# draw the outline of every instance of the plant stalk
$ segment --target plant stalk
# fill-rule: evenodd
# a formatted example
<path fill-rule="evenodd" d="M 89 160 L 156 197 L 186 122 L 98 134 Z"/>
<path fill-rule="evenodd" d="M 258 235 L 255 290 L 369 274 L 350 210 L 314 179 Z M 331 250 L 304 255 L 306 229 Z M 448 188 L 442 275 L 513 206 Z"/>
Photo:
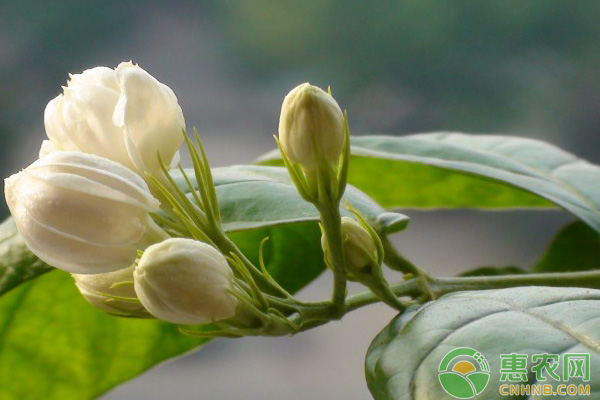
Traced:
<path fill-rule="evenodd" d="M 476 277 L 440 278 L 428 278 L 429 282 L 428 286 L 434 298 L 438 298 L 446 294 L 454 292 L 472 290 L 483 290 L 509 288 L 523 286 L 541 286 L 564 287 L 579 287 L 600 289 L 600 271 L 595 271 L 556 273 L 531 274 Z"/>
<path fill-rule="evenodd" d="M 333 314 L 332 317 L 338 319 L 344 315 L 346 292 L 346 286 L 347 288 L 343 244 L 341 228 L 341 217 L 339 209 L 339 201 L 337 202 L 329 202 L 317 207 L 319 211 L 322 225 L 323 232 L 329 248 L 331 265 L 334 280 L 331 304 Z"/>

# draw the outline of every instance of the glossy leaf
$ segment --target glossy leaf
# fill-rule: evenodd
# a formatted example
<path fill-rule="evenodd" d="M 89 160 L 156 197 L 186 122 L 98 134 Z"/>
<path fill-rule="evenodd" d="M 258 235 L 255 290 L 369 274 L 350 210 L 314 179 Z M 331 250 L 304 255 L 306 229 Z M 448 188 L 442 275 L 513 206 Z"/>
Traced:
<path fill-rule="evenodd" d="M 572 213 L 600 232 L 600 191 L 597 184 L 600 180 L 600 168 L 545 142 L 517 137 L 484 135 L 469 135 L 457 133 L 429 133 L 401 137 L 381 136 L 365 136 L 352 138 L 352 159 L 349 181 L 386 207 L 399 208 L 452 208 L 463 207 L 495 209 L 500 208 L 550 208 L 553 203 Z M 280 163 L 278 153 L 272 152 L 261 158 L 260 163 L 275 165 Z"/>
<path fill-rule="evenodd" d="M 600 367 L 600 290 L 569 288 L 522 287 L 510 289 L 453 293 L 418 308 L 412 309 L 395 318 L 375 339 L 371 345 L 366 358 L 366 374 L 369 388 L 376 400 L 422 400 L 451 398 L 442 387 L 439 376 L 453 367 L 450 363 L 447 367 L 441 363 L 447 353 L 458 348 L 467 347 L 479 351 L 487 361 L 490 373 L 488 386 L 476 398 L 480 400 L 496 400 L 503 397 L 499 392 L 501 381 L 501 354 L 527 354 L 531 367 L 533 354 L 559 354 L 561 364 L 565 353 L 590 353 L 591 378 L 588 383 L 574 377 L 568 380 L 569 384 L 590 383 L 591 394 L 588 398 L 596 400 L 600 398 L 600 375 L 594 372 Z M 536 383 L 535 373 L 528 367 L 527 383 Z M 556 385 L 563 383 L 548 379 L 545 383 Z M 485 372 L 481 365 L 474 370 L 479 373 Z M 562 363 L 556 372 L 562 377 Z"/>
<path fill-rule="evenodd" d="M 318 221 L 318 214 L 314 206 L 301 199 L 285 168 L 254 166 L 233 166 L 224 168 L 216 168 L 213 172 L 224 227 L 226 231 L 230 232 L 303 221 Z M 341 209 L 342 215 L 350 216 L 351 214 L 345 207 L 346 201 L 362 213 L 371 223 L 375 224 L 378 217 L 386 211 L 369 197 L 355 188 L 349 186 L 343 199 Z"/>

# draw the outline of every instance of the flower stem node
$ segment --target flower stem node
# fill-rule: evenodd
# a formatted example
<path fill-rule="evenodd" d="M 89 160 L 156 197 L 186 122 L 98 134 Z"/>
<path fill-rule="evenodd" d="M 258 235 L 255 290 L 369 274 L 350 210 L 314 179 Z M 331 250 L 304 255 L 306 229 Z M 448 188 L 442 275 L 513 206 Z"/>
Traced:
<path fill-rule="evenodd" d="M 348 131 L 347 118 L 332 95 L 319 88 L 308 83 L 303 83 L 292 90 L 284 99 L 280 115 L 278 143 L 285 163 L 300 193 L 306 200 L 314 203 L 323 202 L 327 199 L 339 200 L 345 187 L 347 168 Z"/>
<path fill-rule="evenodd" d="M 122 62 L 116 68 L 98 67 L 86 70 L 79 74 L 71 75 L 64 92 L 49 102 L 44 113 L 44 122 L 48 140 L 43 142 L 40 152 L 40 158 L 54 151 L 76 151 L 99 155 L 120 163 L 135 171 L 144 178 L 146 172 L 160 177 L 161 171 L 157 157 L 159 153 L 165 165 L 169 165 L 179 159 L 178 150 L 183 140 L 182 132 L 185 128 L 183 113 L 174 92 L 137 65 L 130 62 Z"/>
<path fill-rule="evenodd" d="M 137 250 L 168 237 L 153 221 L 148 213 L 159 210 L 159 203 L 151 194 L 145 182 L 134 172 L 120 164 L 95 155 L 75 152 L 56 152 L 36 161 L 24 170 L 5 179 L 5 197 L 17 227 L 29 249 L 44 262 L 57 268 L 80 274 L 96 274 L 115 271 L 129 267 L 137 257 Z"/>
<path fill-rule="evenodd" d="M 77 287 L 84 298 L 95 307 L 112 314 L 131 317 L 149 317 L 150 315 L 141 304 L 135 293 L 133 282 L 133 273 L 134 267 L 133 265 L 128 268 L 112 272 L 100 274 L 72 274 Z"/>
<path fill-rule="evenodd" d="M 359 215 L 357 211 L 351 208 L 358 220 L 348 217 L 341 217 L 341 227 L 346 276 L 350 280 L 359 282 L 366 286 L 385 303 L 397 309 L 403 309 L 404 307 L 394 294 L 384 277 L 381 267 L 384 255 L 381 241 L 372 227 Z M 324 251 L 326 264 L 331 267 L 330 250 L 325 235 L 322 235 L 322 246 Z"/>
<path fill-rule="evenodd" d="M 377 253 L 377 248 L 369 232 L 353 219 L 349 217 L 342 217 L 341 221 L 344 255 L 346 266 L 346 272 L 348 279 L 355 281 L 361 281 L 364 276 L 369 276 L 374 266 L 379 265 Z M 329 258 L 330 250 L 325 236 L 323 235 L 321 240 L 327 264 L 330 264 Z"/>
<path fill-rule="evenodd" d="M 218 250 L 207 244 L 192 239 L 180 238 L 172 238 L 151 246 L 145 250 L 134 271 L 134 283 L 135 291 L 142 304 L 151 314 L 160 319 L 177 324 L 207 324 L 231 318 L 236 314 L 238 300 L 234 292 L 234 275 L 225 258 Z"/>

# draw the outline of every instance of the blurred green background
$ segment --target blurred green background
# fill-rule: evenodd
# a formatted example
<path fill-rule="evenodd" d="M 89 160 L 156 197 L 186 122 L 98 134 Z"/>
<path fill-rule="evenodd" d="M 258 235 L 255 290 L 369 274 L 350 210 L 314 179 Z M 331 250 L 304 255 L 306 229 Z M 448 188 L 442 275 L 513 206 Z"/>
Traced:
<path fill-rule="evenodd" d="M 33 162 L 44 134 L 42 113 L 47 102 L 60 93 L 70 73 L 99 65 L 113 66 L 130 58 L 174 89 L 183 108 L 188 126 L 198 126 L 214 165 L 246 163 L 272 147 L 282 97 L 297 84 L 306 81 L 332 89 L 341 106 L 348 110 L 352 134 L 381 133 L 400 134 L 441 130 L 518 135 L 550 141 L 593 162 L 600 163 L 600 2 L 591 0 L 566 1 L 550 0 L 423 0 L 370 2 L 351 0 L 293 1 L 150 1 L 0 0 L 0 167 L 4 177 Z M 291 339 L 244 339 L 243 343 L 218 342 L 194 356 L 165 367 L 107 396 L 106 400 L 145 398 L 168 395 L 178 399 L 214 398 L 242 399 L 317 398 L 363 399 L 369 397 L 362 376 L 362 358 L 371 338 L 392 315 L 386 308 L 373 308 L 332 326 Z M 486 263 L 532 264 L 557 228 L 570 219 L 559 213 L 510 212 L 498 217 L 485 212 L 441 212 L 427 213 L 409 212 L 414 222 L 400 245 L 422 264 L 430 264 L 447 274 Z M 325 276 L 306 296 L 325 297 L 330 285 Z M 3 202 L 2 215 L 9 214 Z"/>
<path fill-rule="evenodd" d="M 1 0 L 0 7 L 3 22 L 0 28 L 0 149 L 4 172 L 23 162 L 14 146 L 43 138 L 42 111 L 48 100 L 57 95 L 69 72 L 75 73 L 96 65 L 114 66 L 123 59 L 132 59 L 176 89 L 190 124 L 213 131 L 226 129 L 231 119 L 256 118 L 256 108 L 269 124 L 247 120 L 250 127 L 268 127 L 263 131 L 244 132 L 243 135 L 270 135 L 275 129 L 280 98 L 295 84 L 307 80 L 323 86 L 331 85 L 340 103 L 349 111 L 353 133 L 402 133 L 441 130 L 519 134 L 548 140 L 570 149 L 587 158 L 597 157 L 600 95 L 600 3 L 596 1 L 438 1 L 426 0 L 379 2 L 329 0 L 315 1 L 173 1 L 63 1 Z M 208 89 L 201 83 L 210 80 Z"/>

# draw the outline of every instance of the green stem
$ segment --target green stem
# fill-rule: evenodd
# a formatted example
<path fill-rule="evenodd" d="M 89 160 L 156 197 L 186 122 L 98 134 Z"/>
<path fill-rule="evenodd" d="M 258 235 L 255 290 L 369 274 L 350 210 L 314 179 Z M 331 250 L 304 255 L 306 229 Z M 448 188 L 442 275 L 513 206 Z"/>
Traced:
<path fill-rule="evenodd" d="M 332 320 L 331 308 L 329 302 L 313 302 L 309 303 L 304 303 L 302 308 L 302 315 L 291 316 L 291 321 L 301 326 L 295 333 L 308 330 L 326 324 Z M 376 303 L 382 300 L 371 291 L 364 291 L 347 297 L 343 311 L 343 315 L 362 307 Z M 398 297 L 403 297 L 407 296 L 414 297 L 418 296 L 422 294 L 422 286 L 420 279 L 415 278 L 397 283 L 391 286 L 391 291 Z"/>
<path fill-rule="evenodd" d="M 422 289 L 423 300 L 425 300 L 433 298 L 433 294 L 429 287 L 429 283 L 432 279 L 426 272 L 402 256 L 391 243 L 387 235 L 382 235 L 382 243 L 384 250 L 384 263 L 392 269 L 398 271 L 417 277 L 421 283 Z"/>
<path fill-rule="evenodd" d="M 485 277 L 431 278 L 427 277 L 428 281 L 426 285 L 435 299 L 449 293 L 470 290 L 483 290 L 507 288 L 523 286 L 581 287 L 592 288 L 600 288 L 600 271 L 583 272 L 513 275 Z M 325 324 L 332 319 L 326 302 L 303 303 L 311 318 L 302 324 L 301 331 Z M 398 297 L 408 297 L 416 298 L 424 294 L 424 285 L 421 278 L 414 278 L 407 280 L 390 285 L 391 291 Z M 372 291 L 365 291 L 346 297 L 344 314 L 365 306 L 381 301 Z"/>
<path fill-rule="evenodd" d="M 400 282 L 390 285 L 391 292 L 397 297 L 402 297 L 406 296 L 415 297 L 422 294 L 422 285 L 419 278 L 415 278 Z M 382 300 L 370 291 L 365 291 L 349 296 L 346 301 L 346 311 L 349 312 L 362 307 L 368 305 L 381 301 Z"/>
<path fill-rule="evenodd" d="M 268 290 L 268 293 L 273 294 L 278 294 L 287 297 L 287 292 L 283 291 L 280 287 L 278 287 L 268 280 L 257 268 L 239 249 L 225 233 L 219 229 L 218 235 L 211 235 L 211 238 L 223 254 L 228 254 L 233 253 L 242 261 L 259 285 L 264 290 Z"/>
<path fill-rule="evenodd" d="M 390 241 L 387 235 L 382 235 L 381 238 L 384 250 L 384 260 L 385 264 L 392 269 L 401 272 L 408 274 L 412 274 L 416 276 L 422 276 L 425 272 L 415 265 L 398 253 L 398 252 Z"/>
<path fill-rule="evenodd" d="M 331 301 L 332 313 L 332 318 L 341 318 L 344 314 L 346 291 L 346 278 L 344 254 L 341 227 L 341 217 L 339 209 L 339 201 L 332 201 L 317 207 L 319 211 L 324 236 L 329 248 L 331 265 L 334 280 L 332 297 Z"/>
<path fill-rule="evenodd" d="M 485 277 L 432 278 L 428 277 L 425 286 L 421 278 L 414 278 L 393 284 L 390 287 L 395 296 L 417 298 L 424 295 L 424 287 L 428 288 L 433 299 L 437 299 L 443 295 L 455 292 L 471 290 L 482 290 L 529 286 L 577 287 L 600 288 L 600 271 L 593 271 L 589 272 L 554 273 L 542 274 L 512 275 Z M 301 321 L 300 316 L 291 318 L 297 323 L 301 323 L 300 332 L 328 323 L 332 319 L 331 310 L 325 300 L 320 302 L 313 302 L 303 303 L 302 308 L 304 313 L 305 321 Z M 344 314 L 365 306 L 382 301 L 371 291 L 365 291 L 347 297 L 345 303 Z"/>
<path fill-rule="evenodd" d="M 429 282 L 428 286 L 434 298 L 438 298 L 446 294 L 459 291 L 497 289 L 524 286 L 576 287 L 593 288 L 600 288 L 600 271 L 588 271 L 584 272 L 552 273 L 495 276 L 477 277 L 441 278 L 428 278 Z"/>
<path fill-rule="evenodd" d="M 379 279 L 372 282 L 361 282 L 370 289 L 372 293 L 378 297 L 382 302 L 398 311 L 402 312 L 406 308 L 406 304 L 398 298 L 396 294 L 392 290 L 390 286 L 382 275 Z"/>

